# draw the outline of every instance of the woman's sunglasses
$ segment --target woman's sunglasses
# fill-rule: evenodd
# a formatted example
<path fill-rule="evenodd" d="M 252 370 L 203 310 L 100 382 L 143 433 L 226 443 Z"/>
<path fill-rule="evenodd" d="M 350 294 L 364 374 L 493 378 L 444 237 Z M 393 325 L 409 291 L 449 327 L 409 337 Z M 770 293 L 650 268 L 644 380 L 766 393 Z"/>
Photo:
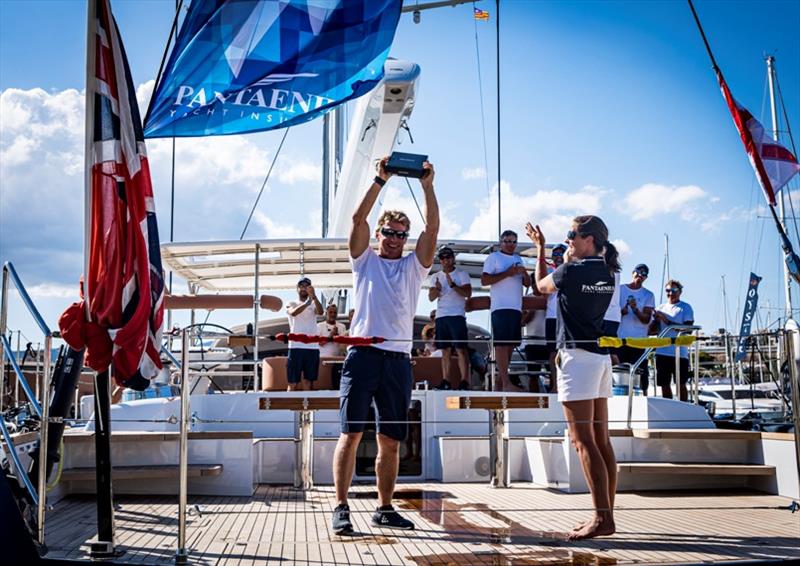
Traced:
<path fill-rule="evenodd" d="M 566 236 L 567 241 L 568 240 L 573 240 L 577 238 L 578 237 L 584 237 L 583 235 L 574 230 L 569 230 Z"/>

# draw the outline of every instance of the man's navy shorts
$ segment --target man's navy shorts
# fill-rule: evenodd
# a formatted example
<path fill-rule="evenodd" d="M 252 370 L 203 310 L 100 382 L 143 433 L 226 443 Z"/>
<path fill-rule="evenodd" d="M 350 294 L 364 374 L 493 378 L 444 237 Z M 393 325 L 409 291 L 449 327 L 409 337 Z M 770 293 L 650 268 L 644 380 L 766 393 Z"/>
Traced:
<path fill-rule="evenodd" d="M 658 354 L 655 356 L 656 380 L 658 386 L 666 387 L 670 385 L 675 378 L 675 359 L 674 355 L 662 355 Z M 685 383 L 691 378 L 688 358 L 681 357 L 679 362 L 680 376 L 681 383 Z"/>
<path fill-rule="evenodd" d="M 350 348 L 344 362 L 340 384 L 340 417 L 341 429 L 343 433 L 364 431 L 369 409 L 374 402 L 376 413 L 377 432 L 399 441 L 405 440 L 408 430 L 408 410 L 410 405 L 413 380 L 409 354 L 383 350 L 369 346 Z"/>
<path fill-rule="evenodd" d="M 465 316 L 451 316 L 437 317 L 435 323 L 435 328 L 436 348 L 441 349 L 453 348 L 462 349 L 466 349 L 468 334 L 466 320 Z"/>
<path fill-rule="evenodd" d="M 495 341 L 502 342 L 497 346 L 518 346 L 521 341 L 521 311 L 513 309 L 500 309 L 492 312 L 491 317 L 493 337 Z"/>
<path fill-rule="evenodd" d="M 287 381 L 291 384 L 296 384 L 300 382 L 301 377 L 309 381 L 316 381 L 318 377 L 320 354 L 318 349 L 290 348 L 289 350 L 287 366 Z"/>

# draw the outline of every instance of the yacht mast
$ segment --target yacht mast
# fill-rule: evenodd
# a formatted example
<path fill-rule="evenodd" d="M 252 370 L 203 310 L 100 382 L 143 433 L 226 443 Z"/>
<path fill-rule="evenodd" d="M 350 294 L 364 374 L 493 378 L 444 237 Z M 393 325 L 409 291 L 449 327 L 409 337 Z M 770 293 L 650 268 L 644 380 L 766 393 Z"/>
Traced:
<path fill-rule="evenodd" d="M 343 149 L 343 125 L 342 106 L 338 106 L 324 115 L 323 122 L 323 138 L 322 203 L 322 237 L 327 237 L 329 224 L 329 211 L 331 199 L 335 196 L 341 165 Z"/>
<path fill-rule="evenodd" d="M 768 79 L 770 96 L 770 104 L 773 134 L 773 139 L 779 143 L 779 135 L 774 82 L 775 84 L 775 77 L 774 56 L 771 55 L 766 58 Z M 787 320 L 792 318 L 793 309 L 790 277 L 788 267 L 784 259 L 783 251 L 781 251 L 781 261 L 784 277 L 785 307 L 785 316 Z M 778 195 L 779 213 L 780 220 L 785 230 L 786 226 L 785 203 L 784 192 L 782 189 Z"/>

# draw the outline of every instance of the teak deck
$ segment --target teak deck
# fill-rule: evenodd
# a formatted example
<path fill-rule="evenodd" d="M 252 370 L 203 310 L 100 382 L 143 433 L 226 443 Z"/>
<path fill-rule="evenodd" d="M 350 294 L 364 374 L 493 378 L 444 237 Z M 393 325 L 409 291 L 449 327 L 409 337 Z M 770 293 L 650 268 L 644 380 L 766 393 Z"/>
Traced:
<path fill-rule="evenodd" d="M 260 486 L 253 498 L 219 497 L 191 497 L 187 535 L 190 564 L 390 564 L 427 565 L 431 566 L 565 564 L 664 564 L 800 558 L 800 514 L 789 511 L 790 499 L 753 492 L 660 492 L 620 493 L 617 497 L 617 535 L 578 543 L 566 541 L 562 533 L 589 516 L 591 505 L 589 495 L 571 494 L 520 484 L 508 489 L 492 489 L 482 484 L 425 484 L 398 484 L 395 504 L 417 524 L 415 531 L 394 531 L 372 528 L 369 518 L 376 504 L 374 485 L 354 486 L 350 503 L 357 535 L 349 537 L 334 536 L 329 529 L 330 514 L 335 504 L 332 486 L 323 486 L 306 493 L 284 486 Z M 163 564 L 173 561 L 177 538 L 177 497 L 127 496 L 116 499 L 117 546 L 127 551 L 118 562 Z M 96 533 L 94 497 L 71 497 L 56 504 L 47 519 L 48 558 L 87 559 L 89 542 Z"/>

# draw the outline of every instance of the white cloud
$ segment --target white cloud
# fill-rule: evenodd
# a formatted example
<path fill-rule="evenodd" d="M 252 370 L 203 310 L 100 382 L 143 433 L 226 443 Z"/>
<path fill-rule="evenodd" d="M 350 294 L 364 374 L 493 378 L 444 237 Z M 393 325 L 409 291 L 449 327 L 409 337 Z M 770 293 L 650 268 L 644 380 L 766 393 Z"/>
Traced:
<path fill-rule="evenodd" d="M 321 188 L 322 176 L 322 166 L 318 164 L 303 160 L 295 160 L 288 158 L 279 160 L 279 168 L 277 172 L 278 179 L 281 183 L 289 185 L 294 185 L 298 183 L 314 183 Z"/>
<path fill-rule="evenodd" d="M 693 217 L 693 210 L 689 206 L 693 206 L 702 201 L 706 201 L 709 197 L 703 189 L 695 185 L 677 186 L 669 186 L 652 183 L 648 183 L 628 193 L 621 202 L 617 204 L 617 209 L 634 220 L 641 220 L 650 219 L 660 215 L 679 213 L 684 220 L 692 221 Z"/>
<path fill-rule="evenodd" d="M 321 215 L 321 209 L 316 209 L 309 212 L 308 217 L 308 222 L 304 223 L 303 227 L 289 223 L 282 223 L 274 220 L 262 212 L 258 210 L 254 212 L 253 218 L 263 232 L 259 235 L 256 230 L 250 229 L 247 236 L 248 238 L 260 237 L 274 239 L 279 239 L 321 237 L 321 229 L 319 228 Z"/>
<path fill-rule="evenodd" d="M 573 218 L 577 215 L 586 214 L 598 214 L 601 209 L 601 200 L 606 191 L 596 186 L 587 186 L 576 192 L 570 193 L 558 190 L 540 190 L 528 195 L 517 195 L 507 182 L 503 181 L 501 185 L 502 228 L 515 230 L 520 236 L 524 237 L 524 226 L 529 221 L 540 225 L 548 241 L 553 242 L 560 241 L 569 229 Z M 498 230 L 497 217 L 497 184 L 490 191 L 491 197 L 482 199 L 476 203 L 477 214 L 461 237 L 465 239 L 492 240 L 496 239 Z"/>
<path fill-rule="evenodd" d="M 462 169 L 461 175 L 463 180 L 481 179 L 485 178 L 487 174 L 485 169 L 481 167 L 475 167 L 471 168 L 466 168 Z"/>
<path fill-rule="evenodd" d="M 26 287 L 26 290 L 32 299 L 56 298 L 63 299 L 67 299 L 77 301 L 79 298 L 79 286 L 77 283 L 69 285 L 45 283 L 41 283 L 30 287 Z"/>
<path fill-rule="evenodd" d="M 631 255 L 631 248 L 629 244 L 625 240 L 621 239 L 612 239 L 611 243 L 616 247 L 620 257 L 625 259 Z"/>

